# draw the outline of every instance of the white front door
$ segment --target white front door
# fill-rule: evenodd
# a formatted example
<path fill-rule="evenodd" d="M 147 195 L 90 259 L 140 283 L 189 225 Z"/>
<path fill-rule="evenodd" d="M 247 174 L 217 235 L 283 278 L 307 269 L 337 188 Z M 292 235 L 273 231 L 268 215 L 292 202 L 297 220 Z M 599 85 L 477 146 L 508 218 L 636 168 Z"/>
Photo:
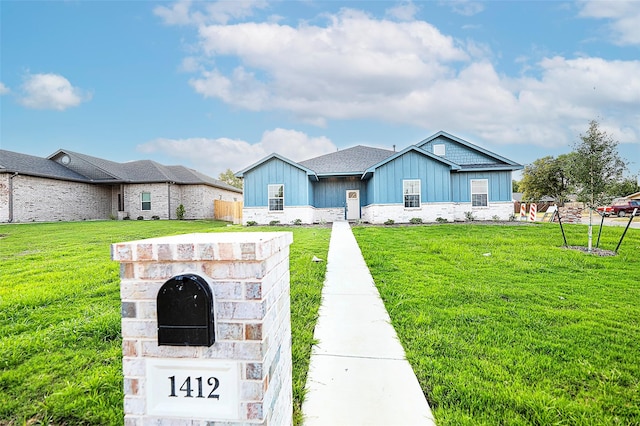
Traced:
<path fill-rule="evenodd" d="M 360 211 L 359 190 L 346 190 L 346 220 L 353 220 L 360 219 Z"/>

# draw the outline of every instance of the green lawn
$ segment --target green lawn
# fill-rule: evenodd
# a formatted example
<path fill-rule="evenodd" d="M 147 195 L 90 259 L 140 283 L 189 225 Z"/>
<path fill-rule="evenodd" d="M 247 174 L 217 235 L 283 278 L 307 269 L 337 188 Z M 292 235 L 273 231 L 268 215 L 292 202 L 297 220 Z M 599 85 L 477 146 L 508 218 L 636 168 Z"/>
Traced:
<path fill-rule="evenodd" d="M 562 236 L 557 225 L 545 224 L 518 226 L 462 225 L 443 225 L 402 227 L 355 227 L 354 232 L 409 359 L 440 425 L 640 425 L 640 229 L 629 229 L 617 257 L 600 257 L 562 248 Z M 587 245 L 587 227 L 580 225 L 565 226 L 569 245 Z M 609 227 L 604 230 L 600 248 L 615 249 L 624 228 Z"/>
<path fill-rule="evenodd" d="M 181 233 L 265 230 L 260 228 L 227 227 L 227 223 L 207 221 L 111 221 L 100 222 L 0 225 L 0 425 L 44 424 L 89 425 L 118 425 L 123 424 L 119 279 L 119 264 L 110 260 L 110 243 Z M 294 383 L 294 416 L 299 420 L 315 324 L 326 265 L 310 262 L 314 255 L 326 259 L 331 228 L 277 227 L 266 230 L 289 230 L 294 232 L 294 242 L 290 249 Z"/>
<path fill-rule="evenodd" d="M 599 257 L 561 248 L 562 238 L 557 225 L 546 224 L 505 226 L 444 224 L 400 227 L 357 227 L 353 228 L 401 340 L 440 425 L 553 424 L 565 425 L 640 424 L 640 230 L 630 229 L 616 257 Z M 289 230 L 295 232 L 291 253 L 291 279 L 295 422 L 300 423 L 300 410 L 326 263 L 311 263 L 314 254 L 325 260 L 331 228 L 315 227 L 241 228 L 210 221 L 112 221 L 100 222 L 0 225 L 0 425 L 45 424 L 87 425 L 122 424 L 122 397 L 120 312 L 118 264 L 110 260 L 110 243 L 180 233 L 267 230 Z M 570 245 L 586 245 L 586 226 L 572 225 L 565 227 Z M 605 228 L 601 248 L 614 249 L 624 228 Z"/>

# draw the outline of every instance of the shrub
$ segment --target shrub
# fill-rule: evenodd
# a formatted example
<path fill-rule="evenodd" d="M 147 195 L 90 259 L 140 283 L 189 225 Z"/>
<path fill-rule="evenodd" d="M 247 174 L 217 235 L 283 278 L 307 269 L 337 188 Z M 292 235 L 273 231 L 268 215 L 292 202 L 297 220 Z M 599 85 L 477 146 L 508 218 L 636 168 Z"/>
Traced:
<path fill-rule="evenodd" d="M 296 225 L 300 225 L 302 224 L 302 220 L 300 219 L 296 219 L 292 221 L 292 224 Z"/>
<path fill-rule="evenodd" d="M 183 204 L 180 204 L 176 209 L 176 216 L 178 220 L 183 220 L 184 218 L 185 212 L 185 208 Z"/>
<path fill-rule="evenodd" d="M 392 225 L 396 222 L 392 219 L 388 219 L 383 223 L 386 225 Z"/>
<path fill-rule="evenodd" d="M 161 218 L 157 215 L 155 215 L 151 217 L 153 218 L 151 219 L 155 220 L 159 220 Z"/>
<path fill-rule="evenodd" d="M 467 211 L 466 213 L 465 211 L 465 220 L 468 221 L 474 221 L 475 219 L 472 212 L 471 211 Z"/>
<path fill-rule="evenodd" d="M 144 217 L 143 216 L 139 216 L 138 215 L 137 220 L 144 220 Z"/>
<path fill-rule="evenodd" d="M 247 221 L 246 224 L 246 226 L 253 226 L 257 225 L 257 222 L 255 221 Z"/>
<path fill-rule="evenodd" d="M 132 219 L 128 216 L 126 216 L 122 219 L 125 220 L 129 220 Z"/>
<path fill-rule="evenodd" d="M 500 221 L 500 217 L 497 215 L 493 215 L 492 218 L 493 221 Z"/>
<path fill-rule="evenodd" d="M 438 223 L 446 223 L 449 221 L 446 218 L 438 217 L 436 219 L 437 224 Z"/>
<path fill-rule="evenodd" d="M 269 222 L 270 227 L 271 226 L 275 226 L 279 224 L 281 222 L 278 220 L 273 220 Z"/>
<path fill-rule="evenodd" d="M 416 217 L 412 218 L 411 218 L 409 222 L 412 224 L 422 224 L 423 222 L 422 218 Z"/>

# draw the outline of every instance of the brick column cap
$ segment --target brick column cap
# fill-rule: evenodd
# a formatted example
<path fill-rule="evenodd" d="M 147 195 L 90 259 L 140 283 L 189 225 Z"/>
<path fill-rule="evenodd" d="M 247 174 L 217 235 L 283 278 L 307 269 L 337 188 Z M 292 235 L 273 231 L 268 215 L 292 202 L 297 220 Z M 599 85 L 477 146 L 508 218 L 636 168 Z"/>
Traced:
<path fill-rule="evenodd" d="M 196 233 L 162 237 L 111 244 L 111 256 L 112 260 L 123 262 L 168 261 L 176 261 L 180 262 L 210 260 L 223 261 L 246 260 L 262 261 L 268 258 L 293 242 L 293 232 L 219 232 L 215 233 Z"/>

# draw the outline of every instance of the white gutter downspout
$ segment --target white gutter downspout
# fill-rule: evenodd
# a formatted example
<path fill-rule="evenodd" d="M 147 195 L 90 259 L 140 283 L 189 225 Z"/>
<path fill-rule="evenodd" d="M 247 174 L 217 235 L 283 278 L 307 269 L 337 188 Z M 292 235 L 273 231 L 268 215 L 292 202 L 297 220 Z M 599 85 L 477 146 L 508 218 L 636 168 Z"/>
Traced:
<path fill-rule="evenodd" d="M 8 207 L 9 211 L 8 218 L 8 223 L 12 223 L 14 218 L 13 205 L 13 180 L 15 177 L 19 175 L 19 174 L 20 173 L 16 172 L 14 174 L 9 177 L 8 192 L 9 192 Z"/>

